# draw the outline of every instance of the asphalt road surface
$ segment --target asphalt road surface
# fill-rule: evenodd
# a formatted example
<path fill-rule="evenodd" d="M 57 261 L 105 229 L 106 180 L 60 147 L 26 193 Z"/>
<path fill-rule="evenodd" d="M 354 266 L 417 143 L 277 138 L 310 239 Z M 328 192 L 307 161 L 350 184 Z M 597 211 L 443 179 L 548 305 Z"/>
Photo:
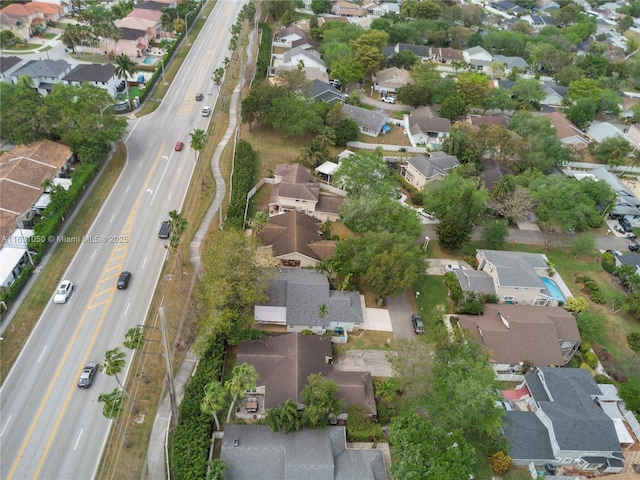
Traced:
<path fill-rule="evenodd" d="M 165 241 L 158 238 L 158 228 L 171 210 L 180 210 L 195 167 L 195 152 L 189 148 L 189 133 L 198 127 L 206 131 L 210 119 L 199 115 L 203 105 L 214 107 L 218 91 L 211 78 L 214 69 L 223 65 L 223 58 L 229 55 L 230 28 L 244 2 L 218 2 L 158 110 L 151 115 L 130 122 L 126 143 L 129 162 L 86 237 L 66 240 L 82 242 L 80 248 L 64 277 L 72 280 L 76 287 L 67 304 L 49 304 L 0 390 L 0 477 L 4 479 L 89 479 L 95 476 L 111 422 L 102 415 L 103 404 L 98 402 L 99 394 L 113 391 L 118 386 L 114 378 L 98 373 L 93 386 L 85 391 L 76 387 L 78 376 L 86 361 L 102 362 L 107 350 L 119 346 L 130 358 L 130 353 L 122 344 L 126 331 L 145 320 L 167 251 Z M 128 290 L 116 290 L 117 275 L 125 269 L 133 274 Z M 180 152 L 173 151 L 177 140 L 185 142 L 185 149 Z M 195 102 L 197 92 L 206 94 L 203 102 Z M 126 370 L 119 375 L 122 380 L 132 366 L 127 361 Z M 180 313 L 168 311 L 167 316 Z"/>

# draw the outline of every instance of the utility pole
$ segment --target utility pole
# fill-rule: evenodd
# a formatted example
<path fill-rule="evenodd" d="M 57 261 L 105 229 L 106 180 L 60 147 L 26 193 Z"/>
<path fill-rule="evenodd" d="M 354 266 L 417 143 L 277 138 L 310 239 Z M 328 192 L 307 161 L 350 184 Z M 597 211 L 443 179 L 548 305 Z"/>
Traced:
<path fill-rule="evenodd" d="M 167 379 L 169 390 L 170 402 L 172 415 L 171 422 L 173 427 L 176 427 L 178 418 L 178 413 L 173 378 L 172 362 L 171 361 L 168 337 L 166 323 L 164 307 L 159 307 L 159 314 L 161 325 L 162 340 L 165 352 L 165 359 L 167 375 Z"/>

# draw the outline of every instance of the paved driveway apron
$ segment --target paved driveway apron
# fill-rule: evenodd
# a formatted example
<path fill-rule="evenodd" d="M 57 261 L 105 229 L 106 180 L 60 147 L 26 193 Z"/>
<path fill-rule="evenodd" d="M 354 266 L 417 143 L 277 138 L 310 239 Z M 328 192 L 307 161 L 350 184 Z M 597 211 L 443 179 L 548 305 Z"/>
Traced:
<path fill-rule="evenodd" d="M 411 321 L 411 315 L 415 313 L 413 303 L 409 298 L 410 293 L 406 292 L 394 298 L 388 297 L 386 299 L 394 335 L 396 339 L 411 339 L 415 337 Z"/>
<path fill-rule="evenodd" d="M 361 372 L 366 371 L 370 372 L 372 376 L 381 377 L 389 377 L 393 376 L 391 367 L 386 358 L 387 351 L 379 350 L 351 350 L 340 355 L 334 365 L 334 369 L 338 371 L 352 371 Z"/>

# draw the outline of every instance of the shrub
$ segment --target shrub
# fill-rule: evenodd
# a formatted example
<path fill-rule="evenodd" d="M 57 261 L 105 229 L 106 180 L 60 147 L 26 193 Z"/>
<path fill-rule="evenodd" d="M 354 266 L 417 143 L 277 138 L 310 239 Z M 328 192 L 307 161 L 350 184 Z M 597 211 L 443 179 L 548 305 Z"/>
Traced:
<path fill-rule="evenodd" d="M 264 79 L 267 74 L 267 70 L 270 65 L 271 60 L 272 31 L 268 22 L 262 22 L 261 25 L 262 33 L 260 46 L 256 63 L 257 65 L 255 77 L 258 80 Z"/>
<path fill-rule="evenodd" d="M 594 376 L 594 380 L 599 384 L 612 384 L 614 385 L 618 383 L 613 379 L 603 374 L 597 374 L 595 375 Z"/>
<path fill-rule="evenodd" d="M 616 268 L 614 255 L 610 252 L 606 252 L 602 255 L 602 259 L 601 263 L 604 270 L 612 274 L 614 274 L 614 272 Z"/>
<path fill-rule="evenodd" d="M 486 304 L 487 303 L 491 304 L 495 304 L 499 303 L 499 297 L 495 294 L 485 294 L 484 299 Z"/>
<path fill-rule="evenodd" d="M 618 389 L 620 397 L 624 400 L 627 408 L 637 414 L 640 414 L 640 378 L 632 378 L 619 385 Z"/>
<path fill-rule="evenodd" d="M 588 340 L 583 340 L 579 348 L 580 352 L 585 353 L 591 350 L 592 347 L 591 344 Z"/>
<path fill-rule="evenodd" d="M 352 442 L 374 442 L 383 440 L 381 426 L 375 422 L 372 418 L 365 414 L 363 406 L 359 405 L 353 405 L 348 408 L 348 416 L 346 424 L 347 432 L 347 441 Z"/>
<path fill-rule="evenodd" d="M 482 294 L 475 292 L 463 292 L 462 298 L 457 303 L 455 308 L 455 312 L 465 314 L 478 315 L 482 312 L 484 305 L 484 300 Z"/>
<path fill-rule="evenodd" d="M 489 464 L 491 468 L 496 474 L 501 475 L 505 474 L 509 470 L 513 464 L 512 458 L 503 451 L 499 451 L 492 455 L 488 458 Z"/>
<path fill-rule="evenodd" d="M 580 275 L 577 279 L 578 282 L 581 283 L 588 294 L 590 298 L 594 303 L 603 304 L 607 301 L 604 295 L 601 291 L 597 283 L 588 276 L 586 275 Z"/>
<path fill-rule="evenodd" d="M 585 311 L 588 307 L 588 303 L 585 297 L 570 297 L 566 299 L 565 307 L 567 311 L 573 312 L 577 312 L 577 313 Z"/>
<path fill-rule="evenodd" d="M 444 275 L 444 281 L 446 286 L 449 290 L 450 296 L 453 301 L 457 303 L 459 301 L 463 298 L 463 292 L 458 281 L 457 277 L 454 272 L 449 272 Z"/>
<path fill-rule="evenodd" d="M 590 351 L 589 351 L 584 354 L 585 363 L 586 361 L 587 365 L 592 369 L 595 369 L 597 367 L 598 363 L 598 359 L 594 352 Z"/>
<path fill-rule="evenodd" d="M 258 158 L 257 154 L 252 148 L 251 144 L 245 141 L 240 141 L 237 146 L 234 164 L 234 171 L 232 181 L 232 194 L 224 224 L 225 228 L 230 227 L 238 229 L 242 229 L 243 225 L 247 195 L 255 183 L 255 178 L 257 170 Z"/>
<path fill-rule="evenodd" d="M 629 333 L 626 338 L 629 346 L 632 350 L 636 352 L 640 352 L 640 331 L 636 331 Z"/>

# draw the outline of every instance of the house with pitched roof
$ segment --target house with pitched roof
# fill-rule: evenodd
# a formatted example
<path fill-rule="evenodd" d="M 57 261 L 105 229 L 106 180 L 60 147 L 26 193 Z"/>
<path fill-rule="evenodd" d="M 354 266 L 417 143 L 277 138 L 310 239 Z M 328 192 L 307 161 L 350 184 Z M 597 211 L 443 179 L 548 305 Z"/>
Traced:
<path fill-rule="evenodd" d="M 346 196 L 346 192 L 333 188 L 329 191 L 328 186 L 321 190 L 321 185 L 308 169 L 299 164 L 277 165 L 274 176 L 274 182 L 269 203 L 269 216 L 277 215 L 287 212 L 296 210 L 324 222 L 329 221 L 336 221 L 339 217 L 338 209 Z"/>
<path fill-rule="evenodd" d="M 69 171 L 74 158 L 69 147 L 49 140 L 40 140 L 31 144 L 15 147 L 12 151 L 3 153 L 0 157 L 0 234 L 3 244 L 0 253 L 0 286 L 9 287 L 18 276 L 28 260 L 25 242 L 16 242 L 4 241 L 11 238 L 26 238 L 32 234 L 35 219 L 50 201 L 50 195 L 44 191 L 42 185 L 45 180 L 53 180 L 53 182 L 67 188 L 70 184 Z"/>
<path fill-rule="evenodd" d="M 20 77 L 25 75 L 31 78 L 33 86 L 41 95 L 45 95 L 51 92 L 55 84 L 62 83 L 64 76 L 68 74 L 71 70 L 71 64 L 63 60 L 54 60 L 47 59 L 43 60 L 28 60 L 25 64 L 14 71 L 11 76 L 13 84 L 17 84 Z"/>
<path fill-rule="evenodd" d="M 341 328 L 345 331 L 350 332 L 359 328 L 363 321 L 364 300 L 358 292 L 331 290 L 328 280 L 325 274 L 315 270 L 303 269 L 279 268 L 271 282 L 268 291 L 268 301 L 263 305 L 256 305 L 254 314 L 257 324 L 285 326 L 287 332 L 302 332 L 306 330 L 312 331 L 317 334 L 323 334 L 327 331 Z M 323 314 L 320 310 L 321 304 L 327 307 Z"/>
<path fill-rule="evenodd" d="M 477 250 L 476 257 L 478 264 L 478 270 L 486 273 L 492 278 L 496 295 L 505 303 L 532 305 L 556 305 L 558 301 L 549 290 L 543 280 L 545 277 L 549 283 L 549 268 L 546 257 L 542 254 L 493 250 Z"/>
<path fill-rule="evenodd" d="M 322 429 L 305 429 L 290 433 L 274 432 L 266 425 L 242 425 L 228 424 L 225 428 L 220 457 L 227 467 L 223 474 L 225 480 L 245 480 L 249 479 L 272 480 L 294 479 L 325 480 L 344 480 L 348 479 L 369 480 L 386 480 L 387 476 L 381 450 L 354 448 L 347 447 L 345 426 L 333 426 Z"/>
<path fill-rule="evenodd" d="M 626 430 L 618 432 L 612 418 L 605 413 L 599 401 L 604 396 L 603 389 L 595 381 L 589 370 L 577 368 L 563 368 L 539 367 L 532 373 L 525 374 L 523 383 L 517 388 L 525 393 L 519 399 L 526 404 L 526 410 L 506 411 L 503 431 L 509 445 L 509 455 L 516 465 L 527 465 L 532 462 L 536 465 L 550 464 L 572 466 L 583 470 L 604 473 L 617 473 L 623 470 L 621 439 L 629 438 Z"/>
<path fill-rule="evenodd" d="M 408 117 L 410 139 L 413 146 L 420 145 L 426 145 L 433 148 L 440 148 L 445 138 L 448 137 L 451 127 L 451 120 L 440 117 L 431 107 L 426 106 L 415 109 Z"/>
<path fill-rule="evenodd" d="M 383 93 L 397 93 L 398 90 L 412 81 L 411 76 L 407 70 L 394 67 L 392 67 L 379 71 L 373 79 L 374 86 L 374 90 Z"/>
<path fill-rule="evenodd" d="M 22 59 L 16 56 L 10 56 L 6 57 L 4 56 L 0 56 L 0 81 L 11 82 L 11 76 L 12 72 L 19 68 L 22 61 Z"/>
<path fill-rule="evenodd" d="M 556 84 L 555 82 L 541 82 L 542 89 L 546 96 L 539 102 L 543 105 L 558 107 L 562 106 L 564 99 L 568 92 L 568 87 Z"/>
<path fill-rule="evenodd" d="M 456 156 L 447 154 L 441 151 L 437 151 L 426 155 L 417 155 L 407 160 L 406 165 L 401 165 L 401 174 L 409 184 L 420 190 L 428 183 L 441 179 L 452 169 L 456 167 L 460 164 Z"/>
<path fill-rule="evenodd" d="M 462 50 L 455 49 L 447 47 L 430 47 L 430 58 L 433 60 L 443 64 L 451 64 L 455 62 L 464 62 L 464 54 Z"/>
<path fill-rule="evenodd" d="M 311 85 L 310 98 L 315 101 L 321 101 L 330 104 L 334 104 L 337 102 L 344 103 L 346 96 L 333 86 L 326 82 L 318 80 L 312 80 Z"/>
<path fill-rule="evenodd" d="M 46 15 L 44 7 L 38 4 L 41 2 L 31 2 L 29 3 L 11 3 L 0 10 L 0 28 L 3 30 L 8 30 L 12 32 L 16 38 L 27 41 L 34 35 L 42 33 L 46 28 L 47 16 L 51 17 L 51 14 Z M 56 20 L 61 14 L 61 10 L 58 10 Z M 51 7 L 60 8 L 53 5 L 48 5 Z"/>
<path fill-rule="evenodd" d="M 89 83 L 97 87 L 106 90 L 114 99 L 117 94 L 117 86 L 120 81 L 115 74 L 115 66 L 111 64 L 80 64 L 75 67 L 62 79 L 64 83 L 71 85 L 78 85 L 84 83 Z"/>
<path fill-rule="evenodd" d="M 374 111 L 351 105 L 344 104 L 342 108 L 343 113 L 344 113 L 358 124 L 359 129 L 362 134 L 370 136 L 377 137 L 380 133 L 387 120 L 387 115 Z"/>
<path fill-rule="evenodd" d="M 342 17 L 364 17 L 364 10 L 358 5 L 354 3 L 339 0 L 333 5 L 331 10 L 333 14 Z"/>
<path fill-rule="evenodd" d="M 593 122 L 586 131 L 587 136 L 594 141 L 598 143 L 603 142 L 606 138 L 620 137 L 624 138 L 624 135 L 622 131 L 610 123 L 608 122 Z"/>
<path fill-rule="evenodd" d="M 314 50 L 309 49 L 305 49 L 301 47 L 295 47 L 283 53 L 282 58 L 276 58 L 277 61 L 274 61 L 274 66 L 279 66 L 281 65 L 298 67 L 299 64 L 305 67 L 317 68 L 326 71 L 327 67 L 322 59 L 321 54 Z"/>
<path fill-rule="evenodd" d="M 390 58 L 396 55 L 405 51 L 410 51 L 414 54 L 424 62 L 429 61 L 430 57 L 430 48 L 427 46 L 402 43 L 398 43 L 394 45 L 388 45 L 385 49 L 383 55 L 386 58 Z"/>
<path fill-rule="evenodd" d="M 562 113 L 558 112 L 544 114 L 551 122 L 556 131 L 557 138 L 562 143 L 568 145 L 581 145 L 588 146 L 589 142 L 588 140 L 577 127 L 570 122 Z"/>
<path fill-rule="evenodd" d="M 258 414 L 264 414 L 266 409 L 277 408 L 289 398 L 304 406 L 301 395 L 310 374 L 320 374 L 334 381 L 338 386 L 338 396 L 345 400 L 345 412 L 350 405 L 361 405 L 366 413 L 372 416 L 377 414 L 371 376 L 369 372 L 358 372 L 334 371 L 332 356 L 332 337 L 321 335 L 306 335 L 299 333 L 289 333 L 282 335 L 264 335 L 260 339 L 241 343 L 238 348 L 237 364 L 247 363 L 253 366 L 258 374 L 255 393 L 261 397 L 257 399 L 259 407 Z M 337 415 L 343 412 L 333 412 Z"/>
<path fill-rule="evenodd" d="M 259 236 L 263 245 L 271 249 L 272 254 L 283 266 L 307 268 L 316 268 L 319 263 L 333 254 L 335 250 L 335 242 L 331 240 L 325 240 L 322 231 L 322 222 L 295 210 L 289 212 L 269 217 L 266 226 Z"/>
<path fill-rule="evenodd" d="M 273 47 L 291 48 L 300 47 L 304 49 L 309 49 L 311 48 L 316 49 L 319 47 L 319 43 L 311 38 L 308 31 L 304 30 L 297 25 L 292 25 L 278 30 L 274 35 Z"/>
<path fill-rule="evenodd" d="M 475 46 L 465 50 L 463 52 L 464 61 L 468 63 L 471 67 L 477 70 L 486 70 L 491 64 L 494 60 L 493 56 L 487 51 L 483 48 L 479 46 Z"/>
<path fill-rule="evenodd" d="M 576 352 L 581 342 L 576 320 L 572 314 L 560 307 L 543 307 L 527 305 L 486 304 L 481 315 L 459 315 L 459 326 L 468 330 L 490 353 L 490 362 L 497 375 L 521 373 L 523 364 L 539 367 L 554 366 L 565 366 Z"/>

